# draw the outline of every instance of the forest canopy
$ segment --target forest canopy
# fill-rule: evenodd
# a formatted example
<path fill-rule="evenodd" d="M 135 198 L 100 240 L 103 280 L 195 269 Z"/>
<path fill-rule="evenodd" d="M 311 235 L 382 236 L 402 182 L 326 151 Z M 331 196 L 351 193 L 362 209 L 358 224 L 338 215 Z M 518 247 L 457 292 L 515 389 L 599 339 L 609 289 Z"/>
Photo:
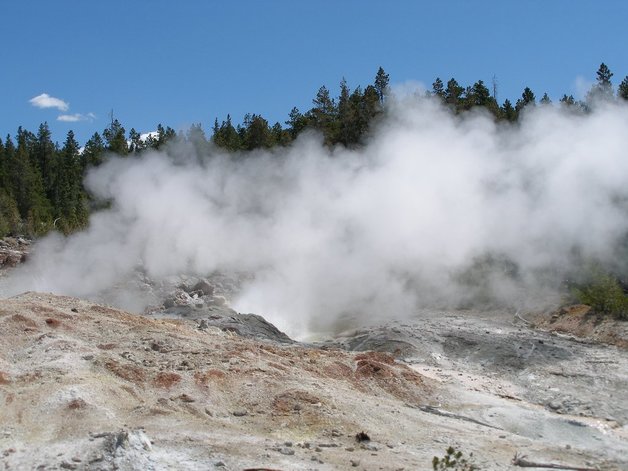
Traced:
<path fill-rule="evenodd" d="M 290 110 L 286 122 L 270 124 L 261 114 L 246 114 L 240 124 L 234 124 L 230 115 L 220 121 L 215 119 L 209 138 L 200 124 L 191 126 L 187 131 L 176 131 L 171 127 L 158 124 L 155 132 L 142 135 L 134 127 L 127 131 L 123 124 L 114 118 L 101 133 L 96 132 L 82 145 L 76 140 L 73 131 L 69 131 L 62 144 L 54 141 L 47 123 L 42 123 L 35 133 L 19 127 L 15 135 L 0 139 L 0 237 L 11 235 L 41 236 L 54 230 L 67 234 L 87 227 L 90 213 L 107 203 L 93 201 L 83 185 L 84 176 L 89 169 L 100 165 L 113 154 L 128 158 L 136 157 L 148 150 L 163 149 L 170 141 L 184 141 L 194 146 L 200 155 L 210 155 L 216 151 L 232 153 L 236 158 L 256 149 L 270 149 L 276 146 L 289 146 L 303 131 L 312 130 L 321 134 L 325 145 L 355 148 L 363 145 L 377 121 L 386 111 L 385 103 L 389 92 L 389 75 L 380 66 L 372 84 L 351 89 L 343 78 L 340 83 L 338 96 L 333 97 L 327 86 L 321 86 L 312 101 L 312 108 L 303 112 L 295 107 Z M 540 98 L 527 86 L 513 104 L 508 98 L 501 104 L 497 103 L 495 85 L 491 89 L 481 80 L 465 87 L 452 78 L 445 81 L 438 76 L 425 96 L 440 100 L 452 113 L 461 114 L 481 107 L 497 121 L 516 125 L 526 107 L 552 105 L 546 92 Z M 628 76 L 624 78 L 615 90 L 612 83 L 613 74 L 603 62 L 597 71 L 595 83 L 583 101 L 575 100 L 573 96 L 564 94 L 555 106 L 567 107 L 575 113 L 588 114 L 599 102 L 628 100 Z"/>

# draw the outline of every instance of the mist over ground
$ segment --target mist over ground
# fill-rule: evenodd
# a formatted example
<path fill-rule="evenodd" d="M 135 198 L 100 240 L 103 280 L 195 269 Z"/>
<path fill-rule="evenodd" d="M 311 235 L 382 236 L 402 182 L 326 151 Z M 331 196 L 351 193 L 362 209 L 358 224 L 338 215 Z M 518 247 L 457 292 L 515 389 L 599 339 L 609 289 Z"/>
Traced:
<path fill-rule="evenodd" d="M 562 281 L 589 259 L 617 268 L 617 250 L 628 232 L 628 154 L 628 107 L 610 102 L 585 115 L 548 105 L 527 109 L 517 126 L 499 124 L 482 111 L 456 116 L 431 99 L 389 98 L 385 115 L 364 147 L 353 150 L 325 147 L 317 134 L 304 134 L 290 147 L 230 156 L 215 149 L 202 156 L 191 143 L 177 143 L 164 152 L 143 152 L 139 158 L 113 158 L 87 175 L 87 187 L 96 197 L 112 201 L 110 207 L 91 216 L 89 229 L 65 238 L 57 234 L 40 240 L 30 260 L 10 277 L 9 293 L 34 290 L 94 298 L 141 269 L 153 280 L 184 273 L 203 276 L 215 272 L 245 272 L 252 275 L 232 304 L 238 311 L 259 313 L 293 335 L 333 328 L 352 316 L 365 322 L 412 315 L 419 307 L 464 307 L 479 304 L 518 308 L 539 303 L 558 290 Z"/>

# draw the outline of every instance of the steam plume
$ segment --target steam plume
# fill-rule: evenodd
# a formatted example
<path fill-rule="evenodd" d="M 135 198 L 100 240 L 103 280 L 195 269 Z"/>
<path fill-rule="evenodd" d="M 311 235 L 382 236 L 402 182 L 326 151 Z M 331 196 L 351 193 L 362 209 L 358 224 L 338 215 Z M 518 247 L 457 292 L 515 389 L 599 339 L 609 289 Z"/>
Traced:
<path fill-rule="evenodd" d="M 482 295 L 494 301 L 519 304 L 536 298 L 571 269 L 576 260 L 591 258 L 609 263 L 615 261 L 617 244 L 627 232 L 626 202 L 628 197 L 628 107 L 610 104 L 584 116 L 547 105 L 529 109 L 518 126 L 499 125 L 481 111 L 457 118 L 429 99 L 391 99 L 387 115 L 365 147 L 355 150 L 325 148 L 317 135 L 304 135 L 291 147 L 232 158 L 214 151 L 211 157 L 197 156 L 190 145 L 177 144 L 166 153 L 148 152 L 140 158 L 114 158 L 88 175 L 87 185 L 96 196 L 111 200 L 111 208 L 93 215 L 88 230 L 65 239 L 53 235 L 38 243 L 34 257 L 14 276 L 12 291 L 35 289 L 81 296 L 96 296 L 140 267 L 154 279 L 180 273 L 208 274 L 215 271 L 246 272 L 254 274 L 234 303 L 237 310 L 260 313 L 293 334 L 328 328 L 347 315 L 364 320 L 409 315 L 422 305 L 463 305 Z"/>

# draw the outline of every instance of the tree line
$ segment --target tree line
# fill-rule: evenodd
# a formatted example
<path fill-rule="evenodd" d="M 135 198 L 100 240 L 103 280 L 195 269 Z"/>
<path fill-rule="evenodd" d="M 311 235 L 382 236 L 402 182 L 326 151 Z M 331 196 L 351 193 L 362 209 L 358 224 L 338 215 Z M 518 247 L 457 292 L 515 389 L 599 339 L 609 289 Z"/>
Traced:
<path fill-rule="evenodd" d="M 137 156 L 147 150 L 164 148 L 169 141 L 189 141 L 204 155 L 210 155 L 213 149 L 221 149 L 239 156 L 256 149 L 268 149 L 278 146 L 288 146 L 306 129 L 320 132 L 327 146 L 340 145 L 351 148 L 362 145 L 374 124 L 386 110 L 384 106 L 389 90 L 389 76 L 380 66 L 371 85 L 351 89 L 344 78 L 340 83 L 338 96 L 333 98 L 327 87 L 322 86 L 312 101 L 313 107 L 304 112 L 292 107 L 285 124 L 271 124 L 260 114 L 246 114 L 241 124 L 234 125 L 230 115 L 220 122 L 216 118 L 209 139 L 199 123 L 183 133 L 158 124 L 157 131 L 144 136 L 134 129 L 128 132 L 116 118 L 100 133 L 96 132 L 82 147 L 76 140 L 73 132 L 69 131 L 62 146 L 54 142 L 47 123 L 41 124 L 36 134 L 19 127 L 15 135 L 0 139 L 0 236 L 15 235 L 41 236 L 54 229 L 66 234 L 85 228 L 88 223 L 90 212 L 99 205 L 91 200 L 83 185 L 84 176 L 89 169 L 101 165 L 108 155 Z M 426 95 L 440 99 L 456 115 L 480 107 L 492 114 L 497 121 L 516 123 L 525 107 L 548 105 L 552 102 L 546 93 L 539 99 L 527 86 L 514 104 L 508 98 L 500 105 L 497 101 L 495 87 L 492 92 L 481 79 L 466 88 L 452 78 L 446 82 L 437 77 Z M 587 113 L 601 100 L 628 100 L 628 75 L 619 85 L 616 92 L 611 81 L 613 74 L 603 62 L 596 73 L 596 82 L 584 101 L 576 101 L 572 95 L 560 97 L 559 104 L 580 113 Z"/>

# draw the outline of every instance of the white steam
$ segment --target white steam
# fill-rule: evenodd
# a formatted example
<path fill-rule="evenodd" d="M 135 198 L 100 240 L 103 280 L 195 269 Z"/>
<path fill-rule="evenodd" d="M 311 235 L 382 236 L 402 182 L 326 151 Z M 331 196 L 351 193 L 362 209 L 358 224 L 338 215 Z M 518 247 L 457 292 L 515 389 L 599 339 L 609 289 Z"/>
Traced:
<path fill-rule="evenodd" d="M 549 281 L 560 282 L 560 276 L 547 278 L 546 273 L 567 274 L 575 257 L 613 262 L 617 241 L 628 232 L 626 209 L 628 194 L 628 107 L 611 104 L 583 117 L 548 105 L 528 110 L 518 126 L 499 125 L 480 112 L 457 118 L 431 100 L 414 98 L 390 103 L 387 115 L 367 145 L 359 150 L 325 149 L 316 135 L 302 136 L 292 147 L 235 158 L 218 154 L 199 159 L 189 145 L 179 144 L 166 153 L 147 153 L 140 158 L 113 159 L 88 175 L 87 185 L 94 194 L 112 201 L 111 208 L 93 215 L 88 230 L 65 239 L 54 235 L 39 242 L 33 257 L 15 276 L 13 291 L 32 289 L 89 297 L 107 290 L 141 266 L 153 279 L 181 273 L 204 275 L 217 271 L 253 273 L 234 305 L 239 311 L 260 313 L 292 334 L 328 328 L 348 316 L 369 319 L 409 315 L 420 305 L 455 305 L 472 301 L 480 291 L 494 300 L 521 303 L 538 297 Z M 494 262 L 483 267 L 478 261 L 489 254 Z"/>

